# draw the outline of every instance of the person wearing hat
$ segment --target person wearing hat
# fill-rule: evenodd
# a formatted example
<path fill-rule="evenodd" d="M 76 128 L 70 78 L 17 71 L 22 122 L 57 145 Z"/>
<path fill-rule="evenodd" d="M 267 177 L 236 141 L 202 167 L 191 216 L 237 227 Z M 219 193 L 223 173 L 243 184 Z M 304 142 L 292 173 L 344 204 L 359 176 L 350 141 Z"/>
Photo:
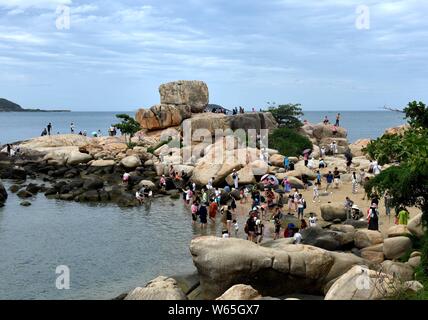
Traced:
<path fill-rule="evenodd" d="M 371 207 L 368 210 L 368 218 L 367 216 L 368 222 L 368 230 L 372 230 L 377 231 L 379 230 L 379 212 L 377 208 L 378 207 L 376 203 L 372 203 Z"/>

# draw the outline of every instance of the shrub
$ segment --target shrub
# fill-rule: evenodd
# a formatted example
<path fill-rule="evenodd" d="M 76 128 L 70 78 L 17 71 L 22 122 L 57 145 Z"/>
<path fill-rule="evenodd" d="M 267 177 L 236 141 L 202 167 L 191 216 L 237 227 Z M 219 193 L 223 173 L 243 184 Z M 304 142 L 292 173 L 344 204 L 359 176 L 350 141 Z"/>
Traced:
<path fill-rule="evenodd" d="M 305 149 L 312 149 L 313 146 L 311 142 L 307 137 L 302 135 L 294 130 L 287 128 L 283 127 L 275 130 L 269 135 L 269 147 L 273 148 L 278 150 L 280 154 L 287 156 L 300 156 Z"/>

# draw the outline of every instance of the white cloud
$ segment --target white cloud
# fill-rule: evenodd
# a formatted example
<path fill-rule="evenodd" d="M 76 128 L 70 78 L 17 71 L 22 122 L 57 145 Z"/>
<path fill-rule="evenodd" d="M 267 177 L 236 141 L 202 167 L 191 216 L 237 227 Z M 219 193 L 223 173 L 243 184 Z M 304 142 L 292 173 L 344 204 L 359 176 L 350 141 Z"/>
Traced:
<path fill-rule="evenodd" d="M 70 5 L 72 4 L 72 0 L 0 0 L 0 7 L 11 8 L 27 9 L 30 8 L 55 8 L 59 5 Z"/>

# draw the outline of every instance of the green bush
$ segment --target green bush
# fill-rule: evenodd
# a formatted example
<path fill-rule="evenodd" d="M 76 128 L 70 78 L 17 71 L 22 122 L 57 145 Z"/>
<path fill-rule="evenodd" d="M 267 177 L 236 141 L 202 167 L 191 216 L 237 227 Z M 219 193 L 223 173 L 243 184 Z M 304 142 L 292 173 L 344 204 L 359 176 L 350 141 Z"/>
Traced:
<path fill-rule="evenodd" d="M 313 146 L 311 142 L 307 137 L 302 135 L 294 130 L 284 127 L 274 130 L 269 136 L 269 147 L 278 150 L 280 154 L 287 156 L 300 156 L 305 149 L 312 149 Z"/>

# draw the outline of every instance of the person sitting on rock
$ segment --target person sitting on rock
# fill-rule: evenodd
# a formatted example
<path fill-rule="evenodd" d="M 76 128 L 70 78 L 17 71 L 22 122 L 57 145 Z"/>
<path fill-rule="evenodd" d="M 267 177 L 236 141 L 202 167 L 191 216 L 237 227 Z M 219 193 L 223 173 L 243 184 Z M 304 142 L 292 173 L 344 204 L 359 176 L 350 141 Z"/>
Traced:
<path fill-rule="evenodd" d="M 129 181 L 130 175 L 128 172 L 126 172 L 123 174 L 122 181 L 124 185 L 127 185 Z"/>
<path fill-rule="evenodd" d="M 161 175 L 163 176 L 160 178 L 160 180 L 159 184 L 162 190 L 165 190 L 166 188 L 166 180 L 165 175 Z"/>
<path fill-rule="evenodd" d="M 136 199 L 140 202 L 138 203 L 143 204 L 144 200 L 144 194 L 139 191 L 136 191 Z"/>

